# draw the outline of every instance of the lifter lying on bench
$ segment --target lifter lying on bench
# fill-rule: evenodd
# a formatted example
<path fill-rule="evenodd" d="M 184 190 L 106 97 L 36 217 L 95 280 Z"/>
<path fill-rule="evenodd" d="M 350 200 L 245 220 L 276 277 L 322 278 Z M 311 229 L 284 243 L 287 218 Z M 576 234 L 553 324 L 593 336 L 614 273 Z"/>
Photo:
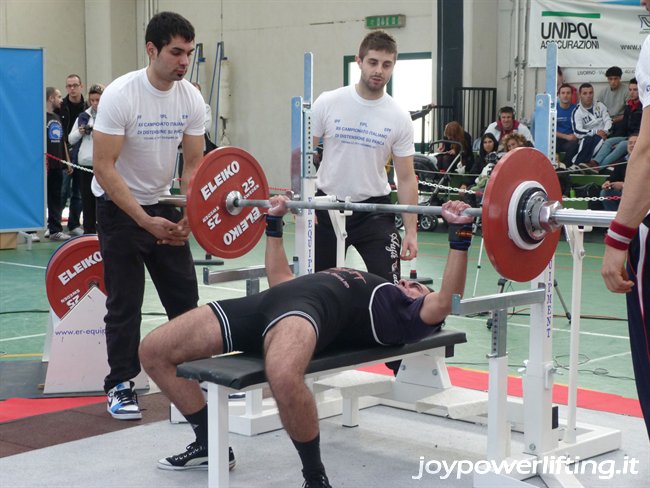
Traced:
<path fill-rule="evenodd" d="M 450 248 L 440 290 L 436 293 L 414 281 L 403 280 L 394 285 L 375 275 L 347 268 L 337 268 L 294 278 L 287 261 L 282 240 L 282 216 L 286 214 L 285 196 L 271 197 L 272 208 L 268 211 L 265 263 L 270 288 L 258 294 L 241 298 L 211 302 L 174 319 L 151 332 L 140 345 L 140 359 L 147 373 L 192 425 L 197 438 L 183 453 L 159 460 L 158 467 L 171 470 L 207 468 L 208 409 L 198 382 L 176 377 L 176 366 L 182 363 L 233 351 L 264 353 L 266 376 L 277 405 L 282 424 L 295 446 L 302 462 L 305 487 L 330 487 L 321 459 L 318 417 L 315 400 L 304 382 L 304 374 L 313 355 L 327 348 L 366 348 L 371 346 L 414 343 L 438 332 L 451 309 L 452 294 L 463 294 L 467 268 L 467 251 L 471 242 L 473 218 L 461 213 L 470 206 L 460 201 L 449 201 L 442 206 L 442 215 L 449 224 Z M 234 455 L 230 450 L 230 467 L 234 467 Z"/>

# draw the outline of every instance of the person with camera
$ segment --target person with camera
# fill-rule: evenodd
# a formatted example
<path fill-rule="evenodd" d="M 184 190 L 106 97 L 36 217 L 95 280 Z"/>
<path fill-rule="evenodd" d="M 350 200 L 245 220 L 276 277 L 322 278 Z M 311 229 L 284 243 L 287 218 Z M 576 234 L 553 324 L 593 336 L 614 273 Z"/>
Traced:
<path fill-rule="evenodd" d="M 76 153 L 78 165 L 83 167 L 86 170 L 80 170 L 79 179 L 82 202 L 83 223 L 84 234 L 96 234 L 96 208 L 95 197 L 92 192 L 91 187 L 93 175 L 93 145 L 92 132 L 97 112 L 97 108 L 102 94 L 104 90 L 104 86 L 100 84 L 95 84 L 90 87 L 88 94 L 88 101 L 91 107 L 79 114 L 68 136 L 68 140 Z"/>
<path fill-rule="evenodd" d="M 487 183 L 490 174 L 499 157 L 497 153 L 498 147 L 498 142 L 495 136 L 491 133 L 485 133 L 482 137 L 478 157 L 474 159 L 474 163 L 465 177 L 460 187 L 461 191 L 469 188 L 473 191 L 482 193 Z M 462 191 L 463 200 L 476 208 L 482 199 L 482 194 L 479 199 L 475 193 L 467 194 Z"/>

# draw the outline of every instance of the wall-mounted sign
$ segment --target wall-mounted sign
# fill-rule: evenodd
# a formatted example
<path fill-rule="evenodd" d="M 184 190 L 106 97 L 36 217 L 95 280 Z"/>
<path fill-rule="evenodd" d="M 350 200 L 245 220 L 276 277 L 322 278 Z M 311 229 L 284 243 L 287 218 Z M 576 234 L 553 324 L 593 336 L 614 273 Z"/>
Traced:
<path fill-rule="evenodd" d="M 369 16 L 365 18 L 365 22 L 366 28 L 370 29 L 397 28 L 405 27 L 406 21 L 406 16 L 404 15 L 396 14 L 393 15 Z"/>

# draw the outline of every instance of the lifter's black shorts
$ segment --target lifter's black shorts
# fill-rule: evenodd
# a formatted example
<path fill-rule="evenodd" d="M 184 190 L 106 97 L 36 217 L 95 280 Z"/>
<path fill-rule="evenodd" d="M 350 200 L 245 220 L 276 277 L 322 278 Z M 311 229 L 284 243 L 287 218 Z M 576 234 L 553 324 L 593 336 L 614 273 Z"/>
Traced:
<path fill-rule="evenodd" d="M 377 345 L 370 324 L 363 323 L 350 316 L 350 307 L 332 300 L 327 306 L 319 295 L 323 290 L 306 287 L 286 286 L 280 284 L 261 293 L 241 298 L 210 302 L 209 305 L 219 320 L 223 339 L 223 352 L 241 351 L 262 354 L 265 334 L 282 319 L 289 316 L 298 316 L 307 320 L 313 328 L 317 337 L 315 352 L 319 352 L 331 345 L 339 347 L 366 347 Z M 344 324 L 346 327 L 345 334 L 341 334 Z"/>

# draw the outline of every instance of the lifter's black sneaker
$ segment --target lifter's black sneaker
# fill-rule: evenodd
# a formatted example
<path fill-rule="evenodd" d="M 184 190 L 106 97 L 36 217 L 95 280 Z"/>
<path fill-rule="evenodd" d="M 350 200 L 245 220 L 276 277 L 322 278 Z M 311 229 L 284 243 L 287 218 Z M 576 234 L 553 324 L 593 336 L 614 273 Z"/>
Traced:
<path fill-rule="evenodd" d="M 203 470 L 208 469 L 208 450 L 197 442 L 194 442 L 187 446 L 185 452 L 166 458 L 158 460 L 158 468 L 168 470 Z M 229 469 L 232 470 L 235 466 L 236 462 L 233 450 L 230 446 L 229 451 Z"/>
<path fill-rule="evenodd" d="M 332 488 L 327 477 L 324 473 L 318 473 L 318 474 L 310 476 L 306 478 L 302 488 Z"/>

